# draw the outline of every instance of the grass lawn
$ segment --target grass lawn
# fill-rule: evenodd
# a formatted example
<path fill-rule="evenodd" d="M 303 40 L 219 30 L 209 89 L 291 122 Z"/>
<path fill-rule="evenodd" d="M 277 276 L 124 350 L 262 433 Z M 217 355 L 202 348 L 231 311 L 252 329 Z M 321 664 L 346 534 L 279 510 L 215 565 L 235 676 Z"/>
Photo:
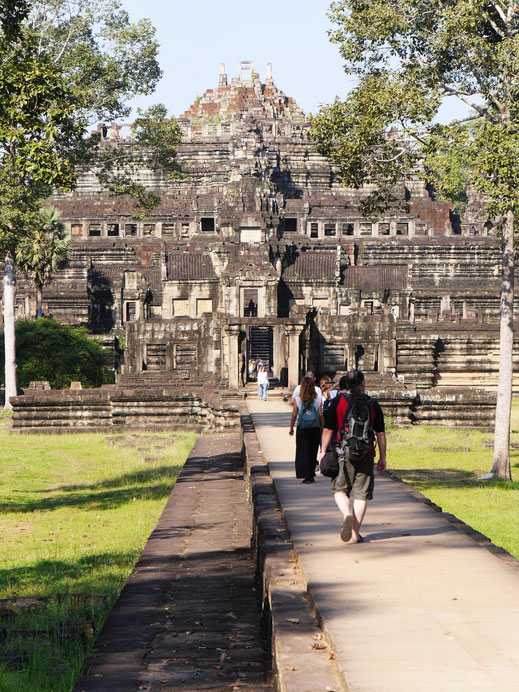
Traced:
<path fill-rule="evenodd" d="M 490 471 L 492 465 L 493 447 L 493 432 L 473 431 L 434 426 L 421 426 L 391 430 L 388 434 L 388 467 L 392 472 L 411 484 L 445 511 L 453 514 L 463 521 L 487 536 L 497 545 L 501 546 L 519 559 L 519 401 L 515 400 L 512 414 L 511 458 L 513 483 L 496 480 L 488 481 L 477 481 L 478 477 Z"/>
<path fill-rule="evenodd" d="M 80 671 L 84 656 L 93 643 L 93 633 L 99 629 L 127 578 L 162 510 L 185 460 L 196 438 L 193 433 L 165 433 L 42 435 L 10 435 L 5 426 L 0 432 L 0 599 L 34 597 L 34 602 L 20 600 L 16 606 L 0 602 L 0 691 L 5 692 L 64 692 L 70 690 Z"/>

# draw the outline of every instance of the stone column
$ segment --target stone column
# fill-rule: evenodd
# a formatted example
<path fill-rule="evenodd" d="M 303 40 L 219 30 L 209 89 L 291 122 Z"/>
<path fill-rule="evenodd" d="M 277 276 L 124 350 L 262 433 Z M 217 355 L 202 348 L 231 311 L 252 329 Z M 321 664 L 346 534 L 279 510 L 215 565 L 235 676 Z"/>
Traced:
<path fill-rule="evenodd" d="M 273 326 L 273 353 L 274 367 L 273 371 L 274 377 L 280 378 L 281 374 L 282 354 L 282 343 L 281 343 L 283 332 L 282 327 L 278 326 Z"/>
<path fill-rule="evenodd" d="M 285 328 L 285 332 L 288 338 L 288 386 L 292 391 L 299 383 L 299 338 L 301 331 L 301 326 L 297 325 L 287 325 Z"/>
<path fill-rule="evenodd" d="M 238 389 L 239 385 L 239 341 L 240 325 L 229 325 L 226 329 L 229 341 L 229 353 L 228 372 L 229 380 L 228 384 L 230 389 Z"/>

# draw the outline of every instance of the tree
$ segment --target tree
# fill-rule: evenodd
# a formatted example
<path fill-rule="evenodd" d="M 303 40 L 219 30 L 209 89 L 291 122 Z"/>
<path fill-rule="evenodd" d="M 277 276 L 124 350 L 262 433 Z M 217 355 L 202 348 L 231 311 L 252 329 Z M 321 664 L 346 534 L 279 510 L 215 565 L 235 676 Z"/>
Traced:
<path fill-rule="evenodd" d="M 64 224 L 60 221 L 61 213 L 55 208 L 50 206 L 41 208 L 39 215 L 38 225 L 32 229 L 31 234 L 26 236 L 21 240 L 16 249 L 16 264 L 24 276 L 33 283 L 37 296 L 37 318 L 42 317 L 42 290 L 50 281 L 54 272 L 66 265 L 69 256 L 70 240 Z"/>
<path fill-rule="evenodd" d="M 104 384 L 113 382 L 113 370 L 114 354 L 105 348 L 96 340 L 89 337 L 85 328 L 62 324 L 54 319 L 40 318 L 36 320 L 19 320 L 16 325 L 16 337 L 20 352 L 18 360 L 19 383 L 22 388 L 26 388 L 32 380 L 48 380 L 53 388 L 69 387 L 72 381 L 81 381 L 83 387 L 98 387 Z"/>
<path fill-rule="evenodd" d="M 143 162 L 170 176 L 180 176 L 173 145 L 181 139 L 178 124 L 160 106 L 141 114 L 136 146 L 123 151 L 103 141 L 99 134 L 86 137 L 88 126 L 97 120 L 112 119 L 126 115 L 129 110 L 127 102 L 133 96 L 152 92 L 161 73 L 156 58 L 158 47 L 151 24 L 146 19 L 132 25 L 119 0 L 14 0 L 0 7 L 0 250 L 5 258 L 5 275 L 3 292 L 6 366 L 5 406 L 10 408 L 9 397 L 16 395 L 16 373 L 14 315 L 15 293 L 14 257 L 18 243 L 37 227 L 41 205 L 54 189 L 65 191 L 73 189 L 81 171 L 88 167 L 94 170 L 103 185 L 116 194 L 129 194 L 135 197 L 138 209 L 148 210 L 158 203 L 158 197 L 132 181 L 132 174 Z M 158 132 L 168 133 L 165 146 Z"/>
<path fill-rule="evenodd" d="M 343 0 L 332 3 L 329 15 L 334 25 L 330 40 L 337 44 L 347 72 L 357 78 L 356 86 L 345 99 L 323 108 L 313 120 L 313 134 L 320 150 L 333 158 L 346 185 L 358 187 L 370 183 L 376 188 L 364 201 L 365 214 L 395 203 L 394 186 L 405 179 L 424 160 L 436 185 L 453 199 L 460 193 L 460 171 L 484 194 L 489 217 L 498 219 L 502 237 L 502 261 L 499 376 L 495 426 L 493 473 L 504 479 L 511 479 L 509 450 L 512 377 L 514 262 L 514 224 L 519 208 L 519 7 L 514 0 Z M 457 99 L 467 106 L 467 118 L 445 125 L 434 124 L 440 105 L 449 97 Z M 453 162 L 453 153 L 460 163 L 457 172 L 441 165 Z"/>
<path fill-rule="evenodd" d="M 58 68 L 38 52 L 37 42 L 31 34 L 24 34 L 19 24 L 17 32 L 12 26 L 0 33 L 0 251 L 5 258 L 5 269 L 3 297 L 5 353 L 5 387 L 6 407 L 10 407 L 8 397 L 16 395 L 16 372 L 14 314 L 15 294 L 14 256 L 17 244 L 37 222 L 41 200 L 48 196 L 53 186 L 66 190 L 72 187 L 75 176 L 75 153 L 83 148 L 84 121 L 75 117 L 76 109 L 83 105 L 66 85 Z"/>

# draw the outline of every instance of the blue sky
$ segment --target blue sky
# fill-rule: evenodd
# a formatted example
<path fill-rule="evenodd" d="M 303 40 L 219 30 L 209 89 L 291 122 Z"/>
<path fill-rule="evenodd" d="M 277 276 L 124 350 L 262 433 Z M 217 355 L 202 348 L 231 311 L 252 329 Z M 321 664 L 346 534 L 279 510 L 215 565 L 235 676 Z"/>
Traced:
<path fill-rule="evenodd" d="M 234 0 L 196 0 L 196 2 L 156 0 L 121 0 L 133 21 L 143 17 L 149 17 L 156 28 L 160 46 L 160 64 L 165 74 L 154 95 L 135 101 L 140 106 L 160 102 L 166 105 L 170 113 L 177 116 L 190 106 L 198 94 L 218 85 L 219 65 L 224 62 L 229 79 L 237 74 L 239 60 L 252 60 L 263 82 L 266 75 L 267 62 L 272 62 L 274 80 L 277 86 L 296 100 L 306 113 L 316 112 L 320 104 L 332 102 L 336 95 L 346 94 L 348 81 L 342 69 L 337 47 L 329 43 L 326 31 L 330 26 L 326 16 L 330 0 L 261 0 L 257 3 Z"/>
<path fill-rule="evenodd" d="M 332 0 L 261 0 L 256 4 L 242 0 L 191 0 L 122 0 L 122 4 L 134 21 L 142 17 L 149 17 L 157 30 L 157 37 L 161 46 L 159 59 L 164 75 L 153 96 L 136 99 L 134 105 L 144 107 L 154 103 L 165 103 L 170 114 L 177 116 L 184 112 L 205 89 L 217 87 L 220 63 L 224 62 L 229 80 L 238 73 L 239 60 L 252 60 L 263 82 L 266 75 L 267 62 L 272 62 L 274 80 L 277 86 L 295 99 L 307 114 L 316 112 L 321 104 L 331 103 L 336 96 L 344 96 L 352 84 L 344 73 L 337 47 L 328 41 L 327 31 L 331 26 L 326 14 Z M 456 100 L 450 99 L 450 103 L 443 107 L 441 120 L 449 120 L 466 112 L 466 108 L 456 106 Z"/>

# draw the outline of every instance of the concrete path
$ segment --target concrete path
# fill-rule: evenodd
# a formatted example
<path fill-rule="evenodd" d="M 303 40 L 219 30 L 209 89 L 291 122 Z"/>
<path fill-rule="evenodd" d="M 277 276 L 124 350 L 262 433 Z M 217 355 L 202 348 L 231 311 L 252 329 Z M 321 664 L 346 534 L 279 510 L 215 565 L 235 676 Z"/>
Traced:
<path fill-rule="evenodd" d="M 499 559 L 414 496 L 404 484 L 377 475 L 374 501 L 370 503 L 362 532 L 366 542 L 360 545 L 347 545 L 341 542 L 339 534 L 342 521 L 331 494 L 328 479 L 318 475 L 315 484 L 305 485 L 295 478 L 294 463 L 295 441 L 288 434 L 290 411 L 287 404 L 278 400 L 264 402 L 249 398 L 247 402 L 263 452 L 268 461 L 302 567 L 307 577 L 309 590 L 335 648 L 338 665 L 353 692 L 488 692 L 494 690 L 519 691 L 519 571 L 514 560 Z"/>

